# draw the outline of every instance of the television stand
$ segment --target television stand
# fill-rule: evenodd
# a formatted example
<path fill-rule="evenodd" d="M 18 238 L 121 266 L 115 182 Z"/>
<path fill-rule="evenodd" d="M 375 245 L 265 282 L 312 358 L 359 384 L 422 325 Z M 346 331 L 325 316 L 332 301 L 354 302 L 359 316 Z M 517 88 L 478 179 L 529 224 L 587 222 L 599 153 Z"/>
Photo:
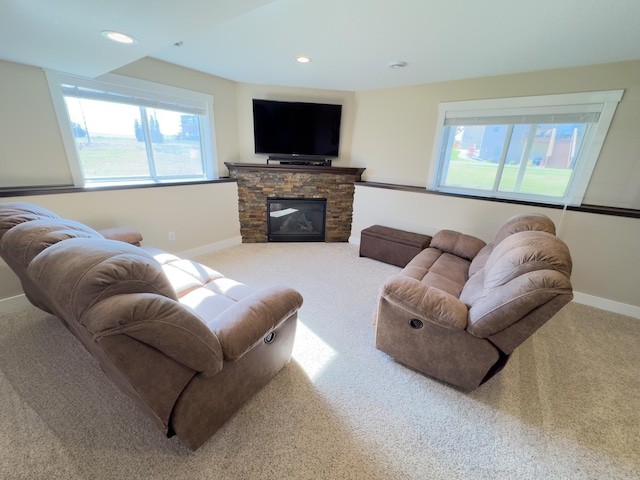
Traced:
<path fill-rule="evenodd" d="M 314 157 L 294 156 L 269 156 L 266 163 L 268 164 L 271 162 L 276 162 L 282 165 L 294 165 L 331 166 L 333 160 L 327 159 Z"/>

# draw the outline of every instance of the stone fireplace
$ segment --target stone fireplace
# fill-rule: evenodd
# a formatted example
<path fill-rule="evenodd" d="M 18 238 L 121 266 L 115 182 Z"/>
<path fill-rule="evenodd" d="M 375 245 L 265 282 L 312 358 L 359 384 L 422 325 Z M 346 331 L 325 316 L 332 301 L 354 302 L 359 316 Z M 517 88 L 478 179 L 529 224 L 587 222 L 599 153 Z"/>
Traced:
<path fill-rule="evenodd" d="M 242 241 L 246 243 L 258 243 L 272 241 L 307 241 L 303 240 L 270 239 L 268 234 L 269 220 L 268 199 L 285 199 L 289 200 L 310 199 L 326 199 L 324 234 L 324 242 L 348 242 L 351 231 L 355 182 L 360 180 L 364 168 L 356 168 L 306 165 L 284 165 L 241 163 L 226 162 L 231 178 L 237 179 L 239 203 L 239 212 Z"/>

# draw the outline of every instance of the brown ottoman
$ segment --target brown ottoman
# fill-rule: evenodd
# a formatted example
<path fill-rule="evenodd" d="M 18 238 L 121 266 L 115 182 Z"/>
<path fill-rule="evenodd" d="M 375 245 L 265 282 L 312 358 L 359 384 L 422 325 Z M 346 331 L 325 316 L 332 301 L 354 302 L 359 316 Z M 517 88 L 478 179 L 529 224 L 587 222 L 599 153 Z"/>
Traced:
<path fill-rule="evenodd" d="M 388 227 L 378 225 L 374 225 L 361 231 L 361 240 L 359 253 L 361 257 L 368 257 L 394 265 L 403 267 L 416 255 L 421 251 L 429 246 L 431 240 L 431 236 L 404 231 Z"/>

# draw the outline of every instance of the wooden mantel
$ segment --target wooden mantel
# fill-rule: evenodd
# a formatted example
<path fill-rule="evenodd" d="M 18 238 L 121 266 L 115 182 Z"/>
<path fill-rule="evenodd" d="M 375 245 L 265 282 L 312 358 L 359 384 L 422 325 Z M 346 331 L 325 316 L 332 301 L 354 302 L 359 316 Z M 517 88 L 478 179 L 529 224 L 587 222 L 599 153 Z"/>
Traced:
<path fill-rule="evenodd" d="M 361 181 L 361 176 L 366 168 L 326 166 L 304 165 L 261 164 L 251 163 L 246 163 L 224 162 L 231 173 L 232 170 L 259 171 L 298 173 L 325 173 L 339 175 L 355 175 L 355 181 Z"/>

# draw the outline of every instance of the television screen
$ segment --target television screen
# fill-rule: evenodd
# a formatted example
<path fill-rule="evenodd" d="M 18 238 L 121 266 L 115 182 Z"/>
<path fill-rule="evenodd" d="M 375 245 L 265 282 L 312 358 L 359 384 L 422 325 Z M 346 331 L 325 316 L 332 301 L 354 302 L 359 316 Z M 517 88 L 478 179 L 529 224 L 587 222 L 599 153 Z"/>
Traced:
<path fill-rule="evenodd" d="M 326 157 L 338 157 L 339 148 L 341 113 L 342 105 L 295 102 L 289 102 L 253 99 L 253 108 L 255 153 L 278 155 L 292 155 Z"/>

